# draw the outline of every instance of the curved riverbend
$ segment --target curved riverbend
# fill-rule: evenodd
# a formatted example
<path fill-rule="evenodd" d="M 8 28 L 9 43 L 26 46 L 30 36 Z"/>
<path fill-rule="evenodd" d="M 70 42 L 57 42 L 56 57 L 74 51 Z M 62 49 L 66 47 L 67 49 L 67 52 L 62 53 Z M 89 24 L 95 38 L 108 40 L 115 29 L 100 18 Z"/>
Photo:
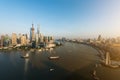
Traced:
<path fill-rule="evenodd" d="M 112 74 L 107 72 L 107 70 L 111 70 L 112 73 L 113 70 L 113 74 L 115 72 L 113 69 L 102 67 L 104 66 L 99 66 L 99 62 L 100 58 L 96 55 L 100 53 L 95 49 L 89 46 L 81 44 L 66 42 L 64 45 L 56 48 L 51 51 L 41 51 L 43 52 L 36 51 L 36 52 L 22 51 L 0 52 L 0 65 L 1 63 L 0 70 L 0 80 L 9 80 L 7 79 L 14 80 L 52 80 L 94 80 L 94 78 L 92 76 L 93 70 L 96 70 L 96 73 L 99 78 L 100 76 L 100 80 L 117 80 L 120 79 L 119 77 L 116 79 L 116 77 L 111 79 L 107 78 Z M 58 60 L 50 60 L 47 58 L 51 56 L 60 56 L 60 59 Z M 21 55 L 28 53 L 29 52 L 29 58 L 25 59 L 20 58 Z M 104 73 L 103 71 L 104 69 Z M 120 73 L 119 71 L 118 73 Z M 105 77 L 104 75 L 105 73 Z"/>

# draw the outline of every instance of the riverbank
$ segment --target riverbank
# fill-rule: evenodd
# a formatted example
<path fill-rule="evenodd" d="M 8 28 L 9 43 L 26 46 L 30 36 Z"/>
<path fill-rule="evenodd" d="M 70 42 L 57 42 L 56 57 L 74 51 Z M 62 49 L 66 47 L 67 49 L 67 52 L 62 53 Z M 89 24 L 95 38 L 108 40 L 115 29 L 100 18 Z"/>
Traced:
<path fill-rule="evenodd" d="M 98 47 L 100 46 L 94 46 L 96 45 L 90 44 L 84 43 L 84 44 L 92 47 L 98 51 L 99 52 L 98 56 L 100 57 L 100 63 L 104 66 L 111 68 L 120 68 L 120 62 L 118 61 L 112 60 L 110 59 L 111 64 L 110 62 L 110 64 L 106 64 L 106 54 L 108 52 L 103 49 Z M 110 55 L 110 54 L 109 53 L 109 55 Z"/>
<path fill-rule="evenodd" d="M 120 73 L 119 71 L 120 71 L 120 67 L 118 67 L 118 65 L 120 65 L 120 62 L 118 61 L 111 60 L 112 61 L 112 64 L 113 66 L 112 67 L 108 65 L 106 67 L 105 62 L 104 63 L 102 63 L 103 60 L 105 60 L 105 54 L 106 54 L 105 51 L 99 48 L 91 45 L 93 45 L 87 44 L 89 46 L 93 47 L 95 49 L 100 53 L 98 55 L 99 56 L 99 63 L 98 64 L 96 63 L 97 64 L 97 67 L 94 67 L 94 68 L 91 74 L 93 75 L 93 73 L 96 73 L 97 78 L 98 77 L 100 80 L 120 80 L 120 76 L 119 76 Z M 94 77 L 93 78 L 94 80 L 96 80 L 96 79 L 94 79 Z M 115 65 L 114 64 L 115 64 Z M 117 66 L 116 65 L 117 65 Z M 96 77 L 95 77 L 96 78 Z"/>
<path fill-rule="evenodd" d="M 94 68 L 94 64 L 98 61 L 98 57 L 96 57 L 96 50 L 90 47 L 83 45 L 72 43 L 67 42 L 62 46 L 54 48 L 52 52 L 51 53 L 48 51 L 43 51 L 39 53 L 40 52 L 36 51 L 34 53 L 29 51 L 29 58 L 25 59 L 20 58 L 20 55 L 28 53 L 28 51 L 14 51 L 8 52 L 10 51 L 4 52 L 0 52 L 0 64 L 1 62 L 0 71 L 0 80 L 8 80 L 8 78 L 11 80 L 25 80 L 23 79 L 30 80 L 34 80 L 34 79 L 38 80 L 42 79 L 43 80 L 82 80 L 93 80 L 92 76 L 91 78 L 91 73 Z M 60 56 L 60 59 L 58 60 L 50 60 L 47 58 L 51 56 Z M 50 69 L 55 69 L 52 71 L 50 71 Z M 8 72 L 9 69 L 9 74 Z M 24 70 L 25 67 L 25 71 Z M 25 76 L 24 74 L 25 73 Z M 44 75 L 46 76 L 43 76 Z M 16 76 L 18 77 L 15 77 Z M 17 79 L 18 78 L 20 79 Z"/>
<path fill-rule="evenodd" d="M 30 56 L 28 59 L 24 59 L 20 58 L 20 55 L 28 53 L 28 51 L 20 51 L 16 50 L 14 51 L 0 52 L 0 65 L 1 63 L 0 69 L 1 73 L 0 71 L 1 77 L 0 75 L 0 80 L 8 80 L 8 78 L 12 80 L 18 80 L 17 78 L 21 79 L 19 80 L 24 80 L 26 77 L 26 80 L 34 80 L 32 79 L 41 80 L 39 79 L 46 80 L 85 80 L 97 80 L 99 77 L 99 80 L 120 80 L 119 73 L 120 75 L 120 70 L 119 68 L 115 69 L 109 68 L 101 65 L 100 62 L 100 57 L 98 56 L 99 52 L 94 48 L 90 47 L 86 45 L 73 43 L 66 42 L 63 46 L 58 47 L 54 48 L 52 52 L 50 54 L 50 51 L 40 51 L 42 52 L 34 51 L 29 53 L 29 57 Z M 51 56 L 60 56 L 60 59 L 58 60 L 50 60 L 47 58 Z M 18 77 L 14 79 L 13 79 L 16 75 Z M 52 71 L 50 71 L 50 69 L 55 69 Z M 41 75 L 46 75 L 45 77 Z M 24 69 L 25 67 L 25 71 L 23 71 Z M 9 74 L 8 72 L 9 69 Z M 25 72 L 25 76 L 24 74 Z M 46 77 L 47 75 L 47 79 Z"/>

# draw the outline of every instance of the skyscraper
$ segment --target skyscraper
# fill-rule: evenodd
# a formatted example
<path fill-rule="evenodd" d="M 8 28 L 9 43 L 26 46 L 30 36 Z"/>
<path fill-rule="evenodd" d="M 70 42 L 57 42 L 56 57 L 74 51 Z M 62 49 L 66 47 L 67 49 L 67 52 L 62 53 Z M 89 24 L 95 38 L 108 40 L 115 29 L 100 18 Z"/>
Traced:
<path fill-rule="evenodd" d="M 30 42 L 35 41 L 35 35 L 34 30 L 35 32 L 34 25 L 35 24 L 32 24 L 32 28 L 30 28 Z"/>
<path fill-rule="evenodd" d="M 38 45 L 39 41 L 39 34 L 37 34 L 35 35 L 36 47 Z"/>
<path fill-rule="evenodd" d="M 38 43 L 40 43 L 40 25 L 38 25 L 37 30 L 38 39 Z"/>
<path fill-rule="evenodd" d="M 44 35 L 42 34 L 40 34 L 40 42 L 44 42 Z"/>
<path fill-rule="evenodd" d="M 101 35 L 99 35 L 97 40 L 99 41 L 103 40 L 102 39 Z"/>
<path fill-rule="evenodd" d="M 20 44 L 21 44 L 21 38 L 22 34 L 21 36 L 20 32 L 17 38 L 17 43 Z"/>
<path fill-rule="evenodd" d="M 26 45 L 27 43 L 26 35 L 24 33 L 21 37 L 21 45 Z"/>
<path fill-rule="evenodd" d="M 17 45 L 17 35 L 14 33 L 12 33 L 12 45 Z"/>
<path fill-rule="evenodd" d="M 37 30 L 37 34 L 40 34 L 40 25 L 38 25 Z"/>
<path fill-rule="evenodd" d="M 4 39 L 4 34 L 3 36 L 2 34 L 1 39 L 0 47 L 3 47 Z"/>

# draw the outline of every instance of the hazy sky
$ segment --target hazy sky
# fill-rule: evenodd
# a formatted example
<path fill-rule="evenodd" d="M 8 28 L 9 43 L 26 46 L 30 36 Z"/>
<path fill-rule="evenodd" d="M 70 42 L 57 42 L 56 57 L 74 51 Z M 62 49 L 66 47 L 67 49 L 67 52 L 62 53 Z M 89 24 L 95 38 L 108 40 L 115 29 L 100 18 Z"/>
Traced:
<path fill-rule="evenodd" d="M 0 34 L 7 34 L 5 33 L 11 34 L 12 32 L 19 33 L 29 33 L 32 22 L 34 24 L 36 30 L 37 28 L 38 23 L 40 26 L 40 31 L 45 35 L 61 36 L 72 37 L 95 37 L 100 34 L 104 36 L 120 36 L 120 0 L 0 0 Z"/>

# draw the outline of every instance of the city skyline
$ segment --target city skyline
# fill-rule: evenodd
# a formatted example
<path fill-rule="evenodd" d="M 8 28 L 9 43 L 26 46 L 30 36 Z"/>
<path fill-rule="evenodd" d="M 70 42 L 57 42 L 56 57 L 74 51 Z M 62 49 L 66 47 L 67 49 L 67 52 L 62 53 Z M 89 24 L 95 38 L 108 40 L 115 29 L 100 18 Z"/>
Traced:
<path fill-rule="evenodd" d="M 115 37 L 120 36 L 120 31 L 119 33 L 120 25 L 120 13 L 119 8 L 120 10 L 120 4 L 119 6 L 120 1 L 114 0 L 109 1 L 101 0 L 102 1 L 94 0 L 90 0 L 92 1 L 86 0 L 87 1 L 81 0 L 39 0 L 14 0 L 1 0 L 0 3 L 0 11 L 1 9 L 0 18 L 1 16 L 0 21 L 1 21 L 0 26 L 1 24 L 0 34 L 9 34 L 13 33 L 13 32 L 18 34 L 21 33 L 25 33 L 29 34 L 29 30 L 31 26 L 32 22 L 35 26 L 34 27 L 36 31 L 39 24 L 40 26 L 40 32 L 46 34 L 44 35 L 49 35 L 61 37 L 69 37 L 67 38 L 76 37 L 74 38 L 79 37 L 85 38 L 88 37 L 97 37 L 100 33 L 102 36 Z"/>

